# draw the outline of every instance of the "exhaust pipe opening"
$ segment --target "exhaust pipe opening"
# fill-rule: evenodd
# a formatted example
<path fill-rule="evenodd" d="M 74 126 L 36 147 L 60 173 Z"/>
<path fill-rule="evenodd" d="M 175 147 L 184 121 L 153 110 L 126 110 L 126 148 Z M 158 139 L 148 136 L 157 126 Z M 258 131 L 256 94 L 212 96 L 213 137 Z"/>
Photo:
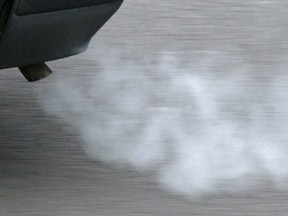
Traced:
<path fill-rule="evenodd" d="M 45 78 L 51 74 L 52 74 L 52 70 L 44 63 L 40 63 L 40 64 L 31 65 L 27 66 L 23 66 L 19 67 L 19 69 L 24 76 L 27 80 L 27 81 L 32 82 L 38 81 Z"/>

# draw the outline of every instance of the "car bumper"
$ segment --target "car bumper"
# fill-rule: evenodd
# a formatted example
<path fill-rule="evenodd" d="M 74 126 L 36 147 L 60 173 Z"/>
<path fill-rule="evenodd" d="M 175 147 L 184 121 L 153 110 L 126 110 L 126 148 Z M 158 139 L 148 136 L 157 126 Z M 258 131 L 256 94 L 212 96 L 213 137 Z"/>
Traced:
<path fill-rule="evenodd" d="M 96 0 L 88 0 L 86 5 L 70 6 L 67 0 L 57 0 L 58 3 L 62 1 L 62 5 L 51 3 L 49 7 L 39 7 L 39 10 L 35 9 L 36 7 L 23 6 L 23 0 L 15 0 L 11 7 L 5 21 L 2 9 L 2 30 L 0 38 L 0 69 L 30 65 L 36 64 L 74 55 L 85 51 L 92 37 L 118 9 L 124 0 L 108 0 L 104 3 L 95 4 Z M 37 0 L 25 0 L 29 5 L 29 2 L 44 2 Z M 10 2 L 11 0 L 6 0 Z"/>

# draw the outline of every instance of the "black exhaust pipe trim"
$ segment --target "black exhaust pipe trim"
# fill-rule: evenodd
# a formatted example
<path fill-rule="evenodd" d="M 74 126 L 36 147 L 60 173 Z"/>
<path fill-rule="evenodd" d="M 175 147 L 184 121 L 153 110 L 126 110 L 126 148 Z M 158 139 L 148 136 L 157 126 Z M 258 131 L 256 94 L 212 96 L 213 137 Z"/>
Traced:
<path fill-rule="evenodd" d="M 19 67 L 19 69 L 26 79 L 30 82 L 34 82 L 42 79 L 52 74 L 52 70 L 44 63 L 39 63 L 41 64 L 36 64 L 32 65 Z"/>

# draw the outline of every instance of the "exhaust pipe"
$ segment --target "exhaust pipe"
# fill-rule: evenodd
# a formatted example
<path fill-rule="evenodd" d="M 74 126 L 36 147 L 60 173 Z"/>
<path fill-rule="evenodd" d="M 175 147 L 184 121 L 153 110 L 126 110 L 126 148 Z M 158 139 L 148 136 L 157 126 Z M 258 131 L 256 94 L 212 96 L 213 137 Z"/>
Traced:
<path fill-rule="evenodd" d="M 31 65 L 19 67 L 19 69 L 26 79 L 30 82 L 34 82 L 42 79 L 45 78 L 51 74 L 52 74 L 52 70 L 44 63 L 40 63 L 40 64 Z"/>

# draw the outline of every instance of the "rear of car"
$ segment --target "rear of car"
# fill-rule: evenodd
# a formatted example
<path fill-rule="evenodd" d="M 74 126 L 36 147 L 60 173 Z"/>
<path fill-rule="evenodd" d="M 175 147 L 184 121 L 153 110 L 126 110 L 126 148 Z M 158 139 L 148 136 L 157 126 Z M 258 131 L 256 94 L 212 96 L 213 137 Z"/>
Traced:
<path fill-rule="evenodd" d="M 124 0 L 13 0 L 0 0 L 0 69 L 15 67 L 19 67 L 21 71 L 29 81 L 34 81 L 42 78 L 41 71 L 48 75 L 51 71 L 42 63 L 49 61 L 74 55 L 85 51 L 92 37 L 109 19 L 119 8 Z M 36 76 L 29 79 L 29 74 Z"/>

